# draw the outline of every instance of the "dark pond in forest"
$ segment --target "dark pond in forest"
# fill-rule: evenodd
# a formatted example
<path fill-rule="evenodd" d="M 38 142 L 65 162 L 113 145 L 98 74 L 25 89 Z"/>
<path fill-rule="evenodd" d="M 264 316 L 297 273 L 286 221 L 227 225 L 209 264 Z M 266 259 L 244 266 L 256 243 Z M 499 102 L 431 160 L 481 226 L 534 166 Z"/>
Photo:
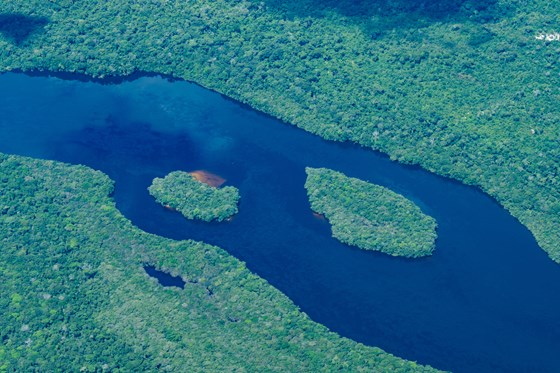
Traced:
<path fill-rule="evenodd" d="M 184 289 L 185 285 L 185 281 L 179 276 L 174 276 L 168 273 L 163 271 L 158 270 L 153 266 L 147 265 L 143 268 L 149 276 L 156 278 L 161 285 L 165 287 L 178 287 Z"/>
<path fill-rule="evenodd" d="M 0 75 L 0 151 L 85 165 L 106 172 L 116 183 L 114 197 L 119 209 L 136 225 L 146 231 L 171 238 L 200 240 L 222 247 L 291 298 L 312 319 L 349 338 L 434 367 L 459 372 L 553 372 L 560 368 L 560 268 L 538 247 L 530 232 L 492 199 L 480 191 L 414 167 L 401 165 L 378 153 L 354 145 L 329 142 L 187 82 L 171 82 L 157 76 L 110 84 L 11 74 Z M 436 251 L 432 257 L 420 259 L 402 259 L 346 246 L 331 238 L 329 224 L 312 215 L 304 187 L 306 166 L 330 168 L 389 188 L 414 201 L 439 223 Z M 173 170 L 205 170 L 225 178 L 225 185 L 235 185 L 241 192 L 240 211 L 231 222 L 211 224 L 189 221 L 157 204 L 146 190 L 154 177 L 162 177 Z"/>

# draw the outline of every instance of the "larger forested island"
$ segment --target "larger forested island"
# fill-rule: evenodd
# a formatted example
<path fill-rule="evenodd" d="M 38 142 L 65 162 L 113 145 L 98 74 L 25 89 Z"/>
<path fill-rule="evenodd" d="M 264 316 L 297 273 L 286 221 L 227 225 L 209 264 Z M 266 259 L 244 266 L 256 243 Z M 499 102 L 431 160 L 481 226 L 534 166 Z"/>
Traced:
<path fill-rule="evenodd" d="M 423 213 L 415 204 L 404 197 L 384 187 L 366 182 L 355 178 L 351 178 L 339 172 L 323 168 L 308 168 L 306 170 L 308 177 L 305 185 L 310 200 L 312 209 L 317 213 L 324 214 L 332 226 L 332 232 L 333 236 L 345 243 L 365 249 L 380 251 L 394 256 L 417 257 L 430 255 L 435 247 L 435 240 L 437 236 L 435 230 L 437 225 L 434 219 Z"/>

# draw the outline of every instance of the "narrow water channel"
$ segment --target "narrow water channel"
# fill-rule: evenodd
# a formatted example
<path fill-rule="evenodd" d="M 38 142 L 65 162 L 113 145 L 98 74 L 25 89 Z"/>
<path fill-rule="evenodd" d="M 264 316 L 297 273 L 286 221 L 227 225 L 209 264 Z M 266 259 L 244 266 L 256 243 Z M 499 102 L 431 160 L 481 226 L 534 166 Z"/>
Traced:
<path fill-rule="evenodd" d="M 414 167 L 401 165 L 378 153 L 354 145 L 329 142 L 264 115 L 193 84 L 149 77 L 111 85 L 11 73 L 0 76 L 0 151 L 91 166 L 108 174 L 116 183 L 114 198 L 123 214 L 142 230 L 176 239 L 190 238 L 218 245 L 245 262 L 249 268 L 289 296 L 310 317 L 342 335 L 408 359 L 459 372 L 555 372 L 560 365 L 560 268 L 538 247 L 530 232 L 483 192 Z M 385 186 L 413 200 L 439 223 L 436 251 L 431 258 L 403 259 L 349 247 L 331 238 L 329 224 L 312 215 L 304 187 L 306 166 L 326 167 Z M 191 222 L 157 204 L 146 191 L 152 179 L 176 170 L 206 170 L 227 179 L 224 185 L 235 185 L 241 192 L 240 212 L 232 221 L 214 224 Z"/>

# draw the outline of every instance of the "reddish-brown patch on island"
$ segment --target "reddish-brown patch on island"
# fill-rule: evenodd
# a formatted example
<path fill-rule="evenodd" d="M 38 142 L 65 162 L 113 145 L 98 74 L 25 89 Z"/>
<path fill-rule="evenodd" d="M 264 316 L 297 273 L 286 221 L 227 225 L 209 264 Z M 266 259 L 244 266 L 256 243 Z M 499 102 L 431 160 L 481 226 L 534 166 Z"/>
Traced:
<path fill-rule="evenodd" d="M 218 175 L 209 172 L 204 170 L 196 170 L 189 173 L 198 181 L 206 184 L 213 187 L 218 187 L 225 183 L 226 179 L 223 178 Z"/>

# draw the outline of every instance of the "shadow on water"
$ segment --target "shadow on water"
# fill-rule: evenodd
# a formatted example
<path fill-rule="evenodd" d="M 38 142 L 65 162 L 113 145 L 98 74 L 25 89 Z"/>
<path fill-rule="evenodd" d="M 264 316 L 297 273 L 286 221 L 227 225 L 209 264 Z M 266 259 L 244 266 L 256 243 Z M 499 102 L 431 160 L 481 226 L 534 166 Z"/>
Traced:
<path fill-rule="evenodd" d="M 123 83 L 131 82 L 146 77 L 156 77 L 164 79 L 169 82 L 181 81 L 181 79 L 168 75 L 137 70 L 128 75 L 107 75 L 103 77 L 93 77 L 90 75 L 75 72 L 55 71 L 44 71 L 34 70 L 26 71 L 18 69 L 14 69 L 10 72 L 16 73 L 20 73 L 30 77 L 55 78 L 68 81 L 77 81 L 85 83 L 95 83 L 101 85 L 117 85 Z"/>
<path fill-rule="evenodd" d="M 140 228 L 148 232 L 175 239 L 190 238 L 219 246 L 246 263 L 249 268 L 282 291 L 315 321 L 344 336 L 369 345 L 377 346 L 399 356 L 457 372 L 557 372 L 560 361 L 560 269 L 536 244 L 529 231 L 489 197 L 478 190 L 410 166 L 400 165 L 373 151 L 353 145 L 330 142 L 236 104 L 212 92 L 186 82 L 171 83 L 159 78 L 145 78 L 112 86 L 8 74 L 0 76 L 0 151 L 87 165 L 107 173 L 115 182 L 114 198 L 120 211 Z M 415 202 L 440 224 L 434 256 L 412 261 L 349 247 L 332 238 L 329 224 L 312 215 L 304 186 L 306 166 L 330 168 L 390 188 Z M 176 170 L 207 170 L 227 178 L 226 184 L 238 187 L 241 195 L 240 210 L 233 221 L 214 224 L 192 222 L 156 203 L 146 190 L 154 178 Z"/>
<path fill-rule="evenodd" d="M 0 32 L 2 35 L 13 43 L 20 45 L 37 33 L 42 32 L 44 28 L 49 22 L 48 18 L 44 17 L 30 16 L 17 13 L 2 13 L 0 16 Z"/>

